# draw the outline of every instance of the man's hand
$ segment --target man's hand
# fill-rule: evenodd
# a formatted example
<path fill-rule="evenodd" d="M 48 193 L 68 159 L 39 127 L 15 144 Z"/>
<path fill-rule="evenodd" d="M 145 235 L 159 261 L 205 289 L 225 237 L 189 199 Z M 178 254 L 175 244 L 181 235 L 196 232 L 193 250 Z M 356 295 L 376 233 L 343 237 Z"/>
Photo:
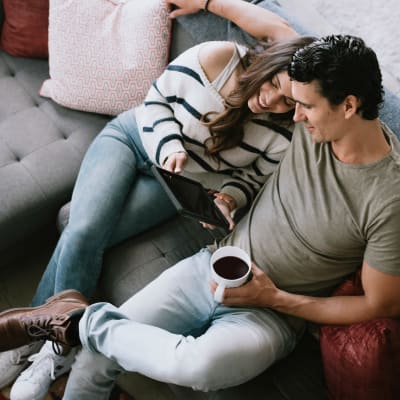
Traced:
<path fill-rule="evenodd" d="M 167 158 L 162 166 L 165 169 L 171 172 L 179 174 L 183 171 L 183 169 L 188 157 L 186 152 L 181 151 L 179 152 L 173 153 Z"/>
<path fill-rule="evenodd" d="M 252 262 L 252 279 L 243 286 L 236 288 L 226 288 L 224 291 L 224 295 L 223 304 L 227 306 L 237 306 L 268 307 L 274 303 L 275 296 L 279 290 L 265 273 Z M 212 293 L 214 293 L 217 287 L 217 285 L 213 280 L 210 284 Z"/>
<path fill-rule="evenodd" d="M 170 18 L 175 18 L 179 16 L 196 13 L 204 8 L 205 0 L 165 0 L 168 5 L 174 6 L 178 8 L 173 8 L 169 15 Z"/>

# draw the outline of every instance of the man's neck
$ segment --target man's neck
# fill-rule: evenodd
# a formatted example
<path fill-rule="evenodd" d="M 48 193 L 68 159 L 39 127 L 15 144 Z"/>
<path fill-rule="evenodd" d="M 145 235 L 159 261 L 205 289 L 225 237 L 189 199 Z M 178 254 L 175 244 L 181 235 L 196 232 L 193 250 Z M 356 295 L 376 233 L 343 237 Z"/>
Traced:
<path fill-rule="evenodd" d="M 344 163 L 351 164 L 369 164 L 383 159 L 391 150 L 391 146 L 383 130 L 379 120 L 375 119 L 376 120 L 360 120 L 349 126 L 348 132 L 340 139 L 331 143 L 333 153 L 338 160 Z"/>

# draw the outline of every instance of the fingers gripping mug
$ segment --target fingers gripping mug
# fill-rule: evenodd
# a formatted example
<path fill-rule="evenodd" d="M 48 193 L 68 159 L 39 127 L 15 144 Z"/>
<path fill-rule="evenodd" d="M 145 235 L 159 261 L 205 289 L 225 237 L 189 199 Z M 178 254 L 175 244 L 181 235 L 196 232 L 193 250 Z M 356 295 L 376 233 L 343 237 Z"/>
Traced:
<path fill-rule="evenodd" d="M 212 278 L 218 285 L 214 295 L 215 301 L 222 302 L 225 288 L 229 288 L 238 287 L 244 284 L 248 280 L 251 270 L 251 260 L 249 255 L 245 251 L 238 247 L 234 246 L 223 246 L 215 251 L 212 255 L 210 260 L 211 268 L 211 274 Z"/>

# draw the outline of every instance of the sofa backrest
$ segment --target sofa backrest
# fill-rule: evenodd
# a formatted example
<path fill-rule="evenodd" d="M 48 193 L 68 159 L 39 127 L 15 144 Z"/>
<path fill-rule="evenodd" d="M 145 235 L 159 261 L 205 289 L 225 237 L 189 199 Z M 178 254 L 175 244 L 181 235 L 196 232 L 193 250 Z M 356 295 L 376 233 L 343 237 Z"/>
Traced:
<path fill-rule="evenodd" d="M 184 27 L 176 21 L 173 21 L 172 29 L 172 35 L 170 51 L 170 61 L 171 61 L 184 51 L 197 43 L 192 37 L 190 33 L 186 31 Z"/>

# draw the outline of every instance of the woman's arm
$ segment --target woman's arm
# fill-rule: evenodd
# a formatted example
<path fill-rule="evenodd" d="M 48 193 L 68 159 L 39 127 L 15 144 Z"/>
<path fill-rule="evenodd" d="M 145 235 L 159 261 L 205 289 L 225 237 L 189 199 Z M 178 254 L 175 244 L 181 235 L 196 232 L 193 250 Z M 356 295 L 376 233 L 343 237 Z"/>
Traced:
<path fill-rule="evenodd" d="M 168 157 L 175 153 L 184 154 L 185 150 L 181 130 L 182 124 L 176 119 L 173 105 L 167 99 L 175 97 L 183 83 L 180 75 L 171 70 L 171 63 L 155 82 L 151 86 L 143 104 L 137 108 L 136 115 L 141 139 L 144 147 L 150 159 L 157 164 L 161 166 L 167 161 Z"/>
<path fill-rule="evenodd" d="M 298 35 L 289 25 L 284 19 L 270 11 L 258 6 L 242 0 L 209 0 L 207 6 L 207 10 L 219 16 L 227 19 L 233 22 L 243 30 L 258 39 L 278 40 L 291 37 Z M 204 9 L 207 0 L 165 0 L 169 4 L 179 7 L 170 12 L 170 18 L 175 18 L 182 15 L 192 14 Z"/>

